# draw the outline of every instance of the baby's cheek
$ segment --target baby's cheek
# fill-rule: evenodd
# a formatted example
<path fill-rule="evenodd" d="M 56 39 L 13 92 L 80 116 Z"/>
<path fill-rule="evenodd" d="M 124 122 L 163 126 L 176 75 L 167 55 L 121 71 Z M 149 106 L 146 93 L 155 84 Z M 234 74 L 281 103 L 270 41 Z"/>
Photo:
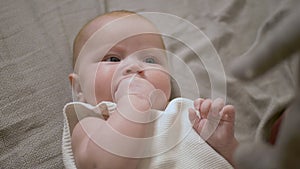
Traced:
<path fill-rule="evenodd" d="M 112 85 L 111 86 L 112 78 L 111 72 L 108 72 L 104 70 L 99 70 L 98 68 L 98 70 L 95 77 L 94 81 L 95 87 L 95 95 L 97 102 L 98 103 L 102 101 L 113 101 L 111 91 Z"/>
<path fill-rule="evenodd" d="M 161 90 L 165 93 L 166 97 L 167 98 L 169 99 L 171 91 L 171 87 L 170 76 L 167 74 L 163 72 L 159 71 L 149 71 L 149 75 L 146 76 L 150 78 L 148 79 L 156 89 L 160 89 Z"/>

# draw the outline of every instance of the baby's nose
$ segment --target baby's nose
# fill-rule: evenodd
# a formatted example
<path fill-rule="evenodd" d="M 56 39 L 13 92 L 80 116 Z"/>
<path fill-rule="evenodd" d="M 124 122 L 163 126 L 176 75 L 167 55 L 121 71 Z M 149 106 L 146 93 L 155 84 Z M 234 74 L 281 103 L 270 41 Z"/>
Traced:
<path fill-rule="evenodd" d="M 143 69 L 142 66 L 137 63 L 132 63 L 134 64 L 131 64 L 125 67 L 123 71 L 123 75 L 133 74 L 138 73 L 136 74 L 141 74 L 143 73 Z"/>

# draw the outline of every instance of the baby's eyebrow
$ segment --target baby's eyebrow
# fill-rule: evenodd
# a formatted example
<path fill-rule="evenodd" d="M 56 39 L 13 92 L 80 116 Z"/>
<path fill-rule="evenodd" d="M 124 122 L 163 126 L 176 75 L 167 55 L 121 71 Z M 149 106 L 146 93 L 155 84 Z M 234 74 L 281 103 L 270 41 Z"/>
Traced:
<path fill-rule="evenodd" d="M 108 52 L 115 51 L 119 52 L 123 52 L 125 49 L 126 48 L 118 44 L 114 45 Z"/>

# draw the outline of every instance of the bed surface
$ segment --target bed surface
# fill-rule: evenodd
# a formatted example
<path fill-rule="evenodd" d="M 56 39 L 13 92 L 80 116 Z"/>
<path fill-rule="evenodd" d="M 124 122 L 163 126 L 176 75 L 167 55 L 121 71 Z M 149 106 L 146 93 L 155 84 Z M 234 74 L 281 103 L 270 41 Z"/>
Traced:
<path fill-rule="evenodd" d="M 63 168 L 61 149 L 61 140 L 63 125 L 63 118 L 62 109 L 66 103 L 72 101 L 71 90 L 68 79 L 68 74 L 72 72 L 72 42 L 79 29 L 88 21 L 96 16 L 108 11 L 123 9 L 139 12 L 160 12 L 173 14 L 191 22 L 204 32 L 211 41 L 219 55 L 224 66 L 227 80 L 227 102 L 234 105 L 237 111 L 236 124 L 236 135 L 241 142 L 251 141 L 257 139 L 256 130 L 265 123 L 260 120 L 268 114 L 281 110 L 293 97 L 296 84 L 297 64 L 296 57 L 287 60 L 265 75 L 251 82 L 240 82 L 231 76 L 229 72 L 229 65 L 234 59 L 247 51 L 255 41 L 258 30 L 264 27 L 266 32 L 270 30 L 280 22 L 280 18 L 273 17 L 278 15 L 284 17 L 284 12 L 288 13 L 292 8 L 295 1 L 287 0 L 266 0 L 258 1 L 236 0 L 213 1 L 209 0 L 171 0 L 173 2 L 157 0 L 134 0 L 130 1 L 118 0 L 66 0 L 54 1 L 14 0 L 10 1 L 0 0 L 0 7 L 0 134 L 0 168 Z M 211 92 L 209 79 L 203 64 L 195 62 L 195 58 L 191 52 L 184 52 L 184 46 L 177 43 L 167 43 L 166 48 L 181 57 L 194 73 L 202 97 L 210 97 Z M 183 37 L 193 37 L 191 32 L 178 31 L 173 33 Z M 199 97 L 192 91 L 188 91 L 186 96 L 192 98 Z M 270 27 L 264 26 L 266 22 L 274 23 Z M 198 43 L 197 39 L 191 39 L 196 47 Z M 174 69 L 180 70 L 180 66 L 176 65 Z M 184 81 L 184 75 L 177 76 Z M 263 33 L 260 38 L 265 38 Z"/>

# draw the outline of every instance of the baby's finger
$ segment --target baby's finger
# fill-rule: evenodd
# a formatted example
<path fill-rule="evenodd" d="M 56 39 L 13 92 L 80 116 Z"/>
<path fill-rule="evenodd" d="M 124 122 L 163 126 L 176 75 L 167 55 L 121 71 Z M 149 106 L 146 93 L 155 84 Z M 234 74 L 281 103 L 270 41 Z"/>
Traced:
<path fill-rule="evenodd" d="M 204 99 L 200 98 L 199 98 L 195 100 L 194 101 L 194 106 L 197 111 L 200 111 L 201 104 L 203 103 Z"/>
<path fill-rule="evenodd" d="M 212 101 L 211 99 L 207 99 L 203 101 L 200 107 L 200 116 L 203 118 L 207 118 L 209 111 L 211 107 Z"/>
<path fill-rule="evenodd" d="M 190 108 L 189 111 L 189 119 L 191 120 L 192 126 L 199 135 L 200 135 L 202 129 L 205 123 L 206 119 L 202 119 L 199 117 L 194 109 Z"/>
<path fill-rule="evenodd" d="M 219 98 L 215 99 L 212 103 L 209 113 L 214 117 L 216 117 L 220 114 L 219 113 L 223 108 L 225 104 L 223 99 Z"/>
<path fill-rule="evenodd" d="M 198 125 L 194 127 L 197 132 L 201 137 L 202 139 L 207 140 L 209 137 L 206 136 L 207 134 L 205 130 L 205 125 L 207 125 L 208 120 L 206 119 L 202 119 L 199 121 L 200 122 L 196 124 Z"/>
<path fill-rule="evenodd" d="M 191 122 L 193 125 L 193 126 L 198 123 L 199 123 L 200 118 L 199 117 L 194 109 L 190 108 L 189 108 L 188 112 L 189 110 L 189 118 Z"/>
<path fill-rule="evenodd" d="M 212 102 L 207 118 L 207 119 L 211 121 L 215 121 L 215 123 L 218 123 L 221 119 L 220 112 L 223 108 L 224 107 L 224 103 L 223 99 L 218 98 L 216 99 Z"/>
<path fill-rule="evenodd" d="M 230 122 L 234 122 L 235 118 L 235 110 L 233 106 L 231 105 L 227 105 L 223 107 L 222 111 L 220 111 L 220 115 L 222 120 L 225 121 Z"/>

